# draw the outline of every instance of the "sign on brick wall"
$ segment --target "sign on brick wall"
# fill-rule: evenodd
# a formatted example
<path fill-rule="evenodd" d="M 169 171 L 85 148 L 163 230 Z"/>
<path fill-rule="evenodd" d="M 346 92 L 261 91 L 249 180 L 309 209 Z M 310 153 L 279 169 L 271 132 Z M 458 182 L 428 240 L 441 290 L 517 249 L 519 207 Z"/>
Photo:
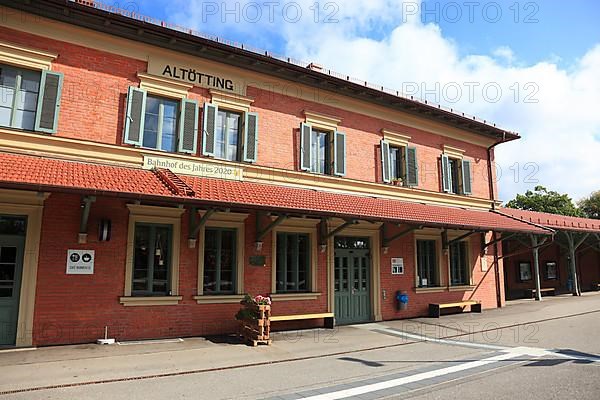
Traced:
<path fill-rule="evenodd" d="M 69 249 L 67 253 L 67 261 L 66 274 L 94 274 L 94 268 L 95 250 L 87 250 Z"/>
<path fill-rule="evenodd" d="M 153 56 L 149 58 L 147 72 L 152 75 L 173 79 L 197 86 L 212 89 L 216 89 L 245 96 L 245 85 L 243 80 L 214 67 L 207 63 L 196 61 L 192 64 L 188 62 Z"/>
<path fill-rule="evenodd" d="M 403 258 L 391 258 L 391 271 L 392 275 L 403 275 L 404 273 L 404 262 Z"/>
<path fill-rule="evenodd" d="M 198 161 L 180 160 L 172 158 L 144 155 L 143 169 L 163 168 L 171 170 L 174 174 L 180 174 L 197 176 L 241 181 L 243 178 L 243 169 L 224 164 L 207 163 Z"/>

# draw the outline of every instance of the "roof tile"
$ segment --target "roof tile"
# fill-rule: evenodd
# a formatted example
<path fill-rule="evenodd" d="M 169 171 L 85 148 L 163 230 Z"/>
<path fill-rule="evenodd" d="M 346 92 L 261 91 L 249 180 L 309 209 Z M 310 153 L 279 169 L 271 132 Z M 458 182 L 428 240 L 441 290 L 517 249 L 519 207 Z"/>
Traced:
<path fill-rule="evenodd" d="M 0 183 L 18 184 L 51 189 L 71 189 L 83 191 L 111 192 L 142 196 L 161 197 L 175 201 L 194 200 L 199 203 L 218 204 L 256 208 L 266 208 L 274 211 L 303 212 L 321 215 L 393 221 L 426 226 L 443 226 L 451 228 L 549 233 L 543 229 L 519 220 L 484 210 L 470 210 L 459 208 L 412 203 L 391 199 L 338 193 L 319 190 L 287 187 L 272 184 L 226 180 L 177 175 L 168 170 L 169 176 L 184 190 L 181 195 L 173 193 L 173 188 L 165 183 L 152 171 L 134 168 L 86 163 L 33 156 L 0 153 Z"/>

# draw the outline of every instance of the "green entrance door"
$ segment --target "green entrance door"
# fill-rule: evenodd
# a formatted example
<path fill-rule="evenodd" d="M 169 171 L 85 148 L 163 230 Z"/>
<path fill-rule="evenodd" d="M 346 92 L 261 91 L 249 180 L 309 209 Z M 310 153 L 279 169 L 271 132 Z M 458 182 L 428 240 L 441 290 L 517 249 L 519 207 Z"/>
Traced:
<path fill-rule="evenodd" d="M 369 321 L 371 317 L 370 302 L 370 259 L 368 238 L 358 238 L 342 237 L 335 240 L 334 278 L 335 316 L 337 324 L 348 324 Z"/>
<path fill-rule="evenodd" d="M 0 216 L 0 345 L 14 345 L 16 340 L 18 313 L 20 296 L 21 279 L 23 266 L 23 259 L 25 239 L 25 218 L 19 217 L 6 217 Z"/>

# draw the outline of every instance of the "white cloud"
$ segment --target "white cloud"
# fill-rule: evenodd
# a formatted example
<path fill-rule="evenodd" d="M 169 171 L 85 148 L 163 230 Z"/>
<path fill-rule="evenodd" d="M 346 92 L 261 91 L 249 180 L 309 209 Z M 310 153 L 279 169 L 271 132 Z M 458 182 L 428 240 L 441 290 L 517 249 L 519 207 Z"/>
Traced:
<path fill-rule="evenodd" d="M 500 46 L 493 51 L 492 54 L 493 55 L 498 58 L 504 60 L 508 63 L 512 63 L 515 59 L 515 57 L 514 53 L 510 47 L 506 46 Z"/>
<path fill-rule="evenodd" d="M 271 35 L 282 43 L 286 54 L 295 58 L 318 63 L 341 73 L 408 92 L 416 92 L 422 97 L 495 122 L 508 129 L 520 132 L 524 139 L 499 146 L 496 151 L 498 163 L 502 169 L 502 177 L 499 183 L 501 197 L 505 200 L 538 184 L 569 194 L 576 199 L 600 188 L 600 114 L 598 108 L 600 98 L 600 43 L 565 69 L 558 67 L 559 55 L 532 65 L 514 64 L 518 58 L 508 46 L 489 50 L 490 55 L 478 54 L 461 55 L 460 45 L 447 38 L 436 24 L 424 24 L 416 17 L 409 18 L 401 1 L 382 0 L 363 2 L 340 0 L 336 2 L 337 9 L 319 11 L 320 23 L 314 23 L 313 0 L 297 1 L 303 12 L 303 17 L 295 23 L 287 22 L 279 10 L 273 22 L 264 17 L 256 23 L 245 22 L 243 18 L 236 24 L 223 24 L 222 19 L 206 19 L 206 25 L 201 23 L 201 1 L 175 3 L 180 10 L 174 17 L 179 22 L 206 32 L 246 34 L 250 45 L 254 36 Z M 333 17 L 338 23 L 323 23 L 326 12 L 336 11 Z M 515 171 L 509 168 L 519 162 L 520 171 L 516 180 Z M 526 163 L 536 166 L 532 181 L 524 179 L 535 169 Z"/>

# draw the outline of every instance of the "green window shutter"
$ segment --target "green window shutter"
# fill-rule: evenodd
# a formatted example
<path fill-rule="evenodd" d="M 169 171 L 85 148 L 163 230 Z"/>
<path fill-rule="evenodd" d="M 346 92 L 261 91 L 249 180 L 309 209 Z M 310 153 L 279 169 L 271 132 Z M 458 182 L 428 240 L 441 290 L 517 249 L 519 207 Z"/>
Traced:
<path fill-rule="evenodd" d="M 54 133 L 57 131 L 58 117 L 63 81 L 64 77 L 62 73 L 43 70 L 41 75 L 40 86 L 40 91 L 38 96 L 37 109 L 34 130 L 47 133 Z"/>
<path fill-rule="evenodd" d="M 311 141 L 312 143 L 312 128 L 310 124 L 305 123 L 301 123 L 300 128 L 300 170 L 310 171 L 312 162 Z"/>
<path fill-rule="evenodd" d="M 258 142 L 258 113 L 248 112 L 245 114 L 244 135 L 244 147 L 243 160 L 247 162 L 256 162 L 257 158 Z"/>
<path fill-rule="evenodd" d="M 215 137 L 217 125 L 218 106 L 213 104 L 208 103 L 204 103 L 203 122 L 203 154 L 214 156 L 215 141 Z"/>
<path fill-rule="evenodd" d="M 195 154 L 197 150 L 198 126 L 198 105 L 195 100 L 183 99 L 181 105 L 181 110 L 179 128 L 178 151 L 184 153 Z"/>
<path fill-rule="evenodd" d="M 342 176 L 346 175 L 346 138 L 345 133 L 337 131 L 334 134 L 333 146 L 334 148 L 334 160 L 333 171 L 335 175 Z"/>
<path fill-rule="evenodd" d="M 382 172 L 382 176 L 383 182 L 388 183 L 391 181 L 391 176 L 390 153 L 390 147 L 388 142 L 384 140 L 381 140 L 381 152 Z"/>
<path fill-rule="evenodd" d="M 449 164 L 448 156 L 444 154 L 442 154 L 441 159 L 441 170 L 442 184 L 442 188 L 444 192 L 450 192 L 451 188 L 450 187 L 450 173 L 449 169 L 450 165 Z"/>
<path fill-rule="evenodd" d="M 131 86 L 128 90 L 127 99 L 127 104 L 126 117 L 124 127 L 124 135 L 123 139 L 124 143 L 139 146 L 142 144 L 142 140 L 144 128 L 145 110 L 146 104 L 147 92 L 143 89 Z"/>
<path fill-rule="evenodd" d="M 467 160 L 463 160 L 462 163 L 462 181 L 463 194 L 471 194 L 472 192 L 472 177 L 471 162 Z"/>
<path fill-rule="evenodd" d="M 418 186 L 418 162 L 417 151 L 416 147 L 406 147 L 406 158 L 405 156 L 406 165 L 405 172 L 406 170 L 406 175 L 405 186 Z"/>

